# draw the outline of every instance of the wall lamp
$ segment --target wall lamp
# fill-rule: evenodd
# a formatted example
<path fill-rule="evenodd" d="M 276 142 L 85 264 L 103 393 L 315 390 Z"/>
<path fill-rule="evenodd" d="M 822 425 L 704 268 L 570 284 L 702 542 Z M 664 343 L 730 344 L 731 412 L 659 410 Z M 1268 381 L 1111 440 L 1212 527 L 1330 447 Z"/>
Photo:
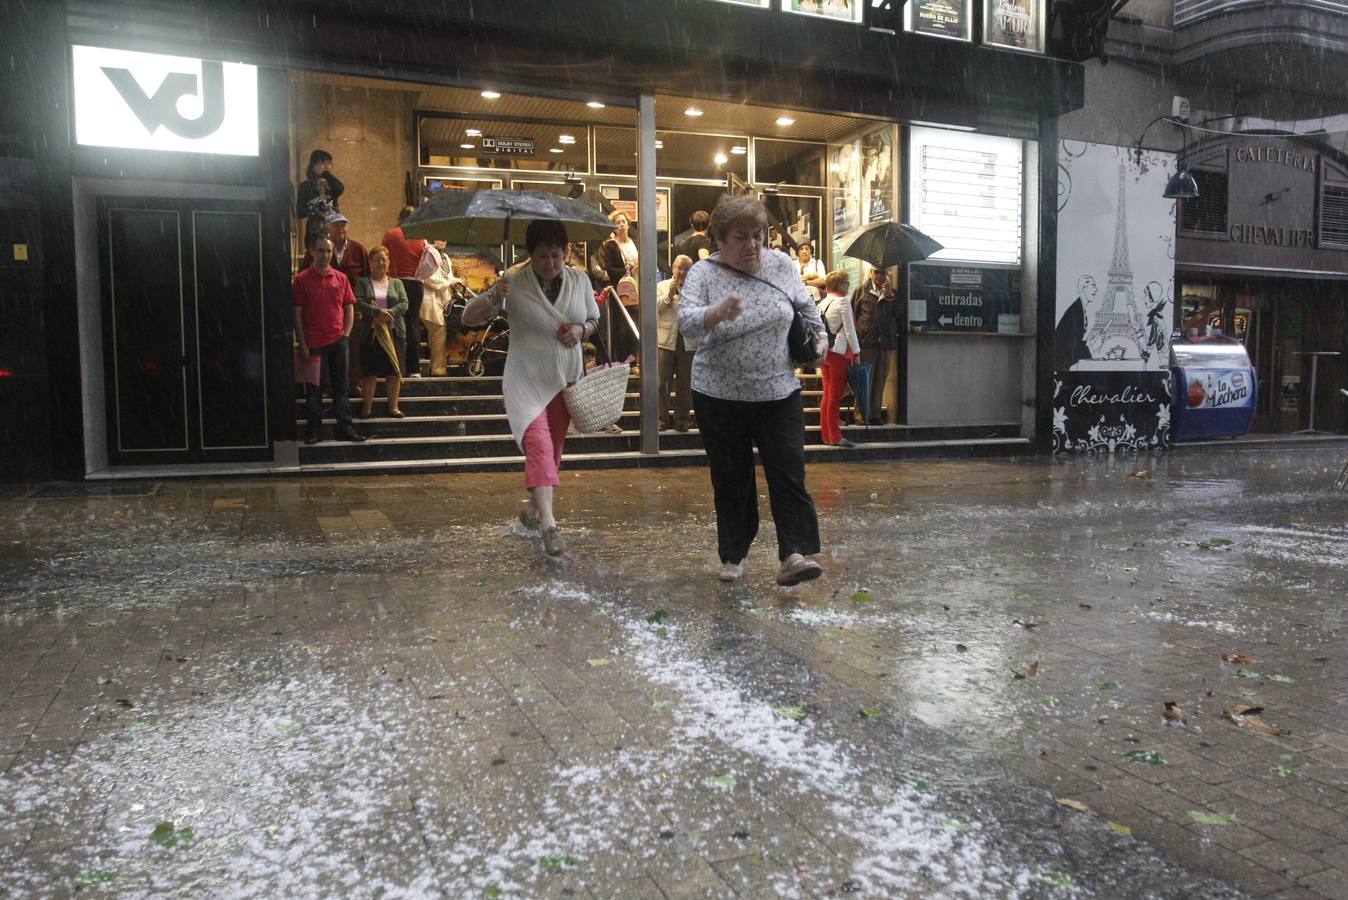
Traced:
<path fill-rule="evenodd" d="M 1169 178 L 1162 196 L 1169 199 L 1195 199 L 1199 197 L 1199 189 L 1194 175 L 1189 171 L 1185 158 L 1187 154 L 1187 135 L 1181 130 L 1183 143 L 1181 152 L 1178 158 L 1177 170 Z M 1139 136 L 1135 149 L 1136 161 L 1141 164 L 1145 136 L 1148 130 L 1158 122 L 1165 121 L 1182 128 L 1188 123 L 1174 115 L 1164 115 L 1157 117 L 1147 124 Z"/>

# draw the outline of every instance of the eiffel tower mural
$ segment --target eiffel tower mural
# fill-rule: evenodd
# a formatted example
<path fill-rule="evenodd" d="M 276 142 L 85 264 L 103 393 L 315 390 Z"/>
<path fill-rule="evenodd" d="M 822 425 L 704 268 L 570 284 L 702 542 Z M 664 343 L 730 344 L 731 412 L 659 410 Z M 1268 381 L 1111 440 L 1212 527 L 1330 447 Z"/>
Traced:
<path fill-rule="evenodd" d="M 1118 198 L 1112 263 L 1108 272 L 1106 291 L 1100 307 L 1093 316 L 1085 341 L 1094 360 L 1120 360 L 1139 359 L 1145 362 L 1150 355 L 1145 346 L 1145 332 L 1135 298 L 1128 246 L 1126 192 L 1127 156 L 1121 152 L 1118 173 Z"/>

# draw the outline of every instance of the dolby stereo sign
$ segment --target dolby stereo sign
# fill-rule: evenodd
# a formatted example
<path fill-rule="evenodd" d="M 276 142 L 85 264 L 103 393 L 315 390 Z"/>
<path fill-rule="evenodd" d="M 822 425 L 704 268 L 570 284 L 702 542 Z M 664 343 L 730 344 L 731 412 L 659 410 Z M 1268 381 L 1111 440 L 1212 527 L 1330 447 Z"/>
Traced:
<path fill-rule="evenodd" d="M 257 157 L 259 149 L 257 68 L 252 65 L 75 45 L 72 49 L 72 85 L 76 144 L 91 146 Z"/>

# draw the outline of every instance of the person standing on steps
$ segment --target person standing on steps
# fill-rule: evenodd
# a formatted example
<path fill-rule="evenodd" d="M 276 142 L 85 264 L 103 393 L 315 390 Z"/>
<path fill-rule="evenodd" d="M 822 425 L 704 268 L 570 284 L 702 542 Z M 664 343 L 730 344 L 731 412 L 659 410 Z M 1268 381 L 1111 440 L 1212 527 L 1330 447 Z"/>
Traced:
<path fill-rule="evenodd" d="M 401 367 L 404 377 L 421 378 L 420 363 L 421 326 L 420 309 L 425 289 L 417 276 L 417 271 L 427 243 L 424 239 L 410 240 L 405 237 L 401 224 L 416 210 L 411 206 L 404 206 L 399 213 L 399 225 L 386 231 L 381 242 L 390 252 L 390 274 L 402 282 L 408 301 L 406 321 L 407 337 L 404 361 Z"/>
<path fill-rule="evenodd" d="M 463 322 L 468 328 L 483 324 L 504 310 L 510 319 L 511 352 L 507 354 L 503 382 L 504 403 L 512 434 L 525 456 L 525 486 L 530 496 L 518 514 L 522 525 L 539 531 L 546 554 L 556 557 L 565 552 L 566 544 L 554 515 L 554 497 L 564 443 L 571 418 L 561 392 L 584 374 L 582 344 L 596 333 L 599 312 L 587 272 L 565 265 L 568 240 L 564 224 L 554 220 L 534 220 L 526 229 L 527 266 L 500 279 L 492 289 L 477 296 L 464 311 Z"/>
<path fill-rule="evenodd" d="M 367 438 L 353 429 L 348 391 L 348 340 L 353 325 L 355 297 L 350 282 L 344 274 L 330 266 L 334 252 L 331 239 L 324 235 L 315 239 L 310 248 L 314 263 L 294 276 L 292 287 L 294 328 L 301 360 L 320 358 L 319 367 L 328 366 L 338 438 L 354 442 L 363 442 Z M 307 446 L 322 441 L 322 391 L 319 377 L 306 382 Z"/>

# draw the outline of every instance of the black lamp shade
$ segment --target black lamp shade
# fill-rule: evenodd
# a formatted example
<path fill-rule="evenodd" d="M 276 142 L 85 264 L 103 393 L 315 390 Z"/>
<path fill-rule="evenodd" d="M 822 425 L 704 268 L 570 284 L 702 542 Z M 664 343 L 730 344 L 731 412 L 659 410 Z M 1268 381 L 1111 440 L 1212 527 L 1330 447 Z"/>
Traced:
<path fill-rule="evenodd" d="M 1168 180 L 1163 196 L 1170 199 L 1195 199 L 1199 197 L 1199 189 L 1195 179 L 1186 166 L 1181 166 Z"/>

